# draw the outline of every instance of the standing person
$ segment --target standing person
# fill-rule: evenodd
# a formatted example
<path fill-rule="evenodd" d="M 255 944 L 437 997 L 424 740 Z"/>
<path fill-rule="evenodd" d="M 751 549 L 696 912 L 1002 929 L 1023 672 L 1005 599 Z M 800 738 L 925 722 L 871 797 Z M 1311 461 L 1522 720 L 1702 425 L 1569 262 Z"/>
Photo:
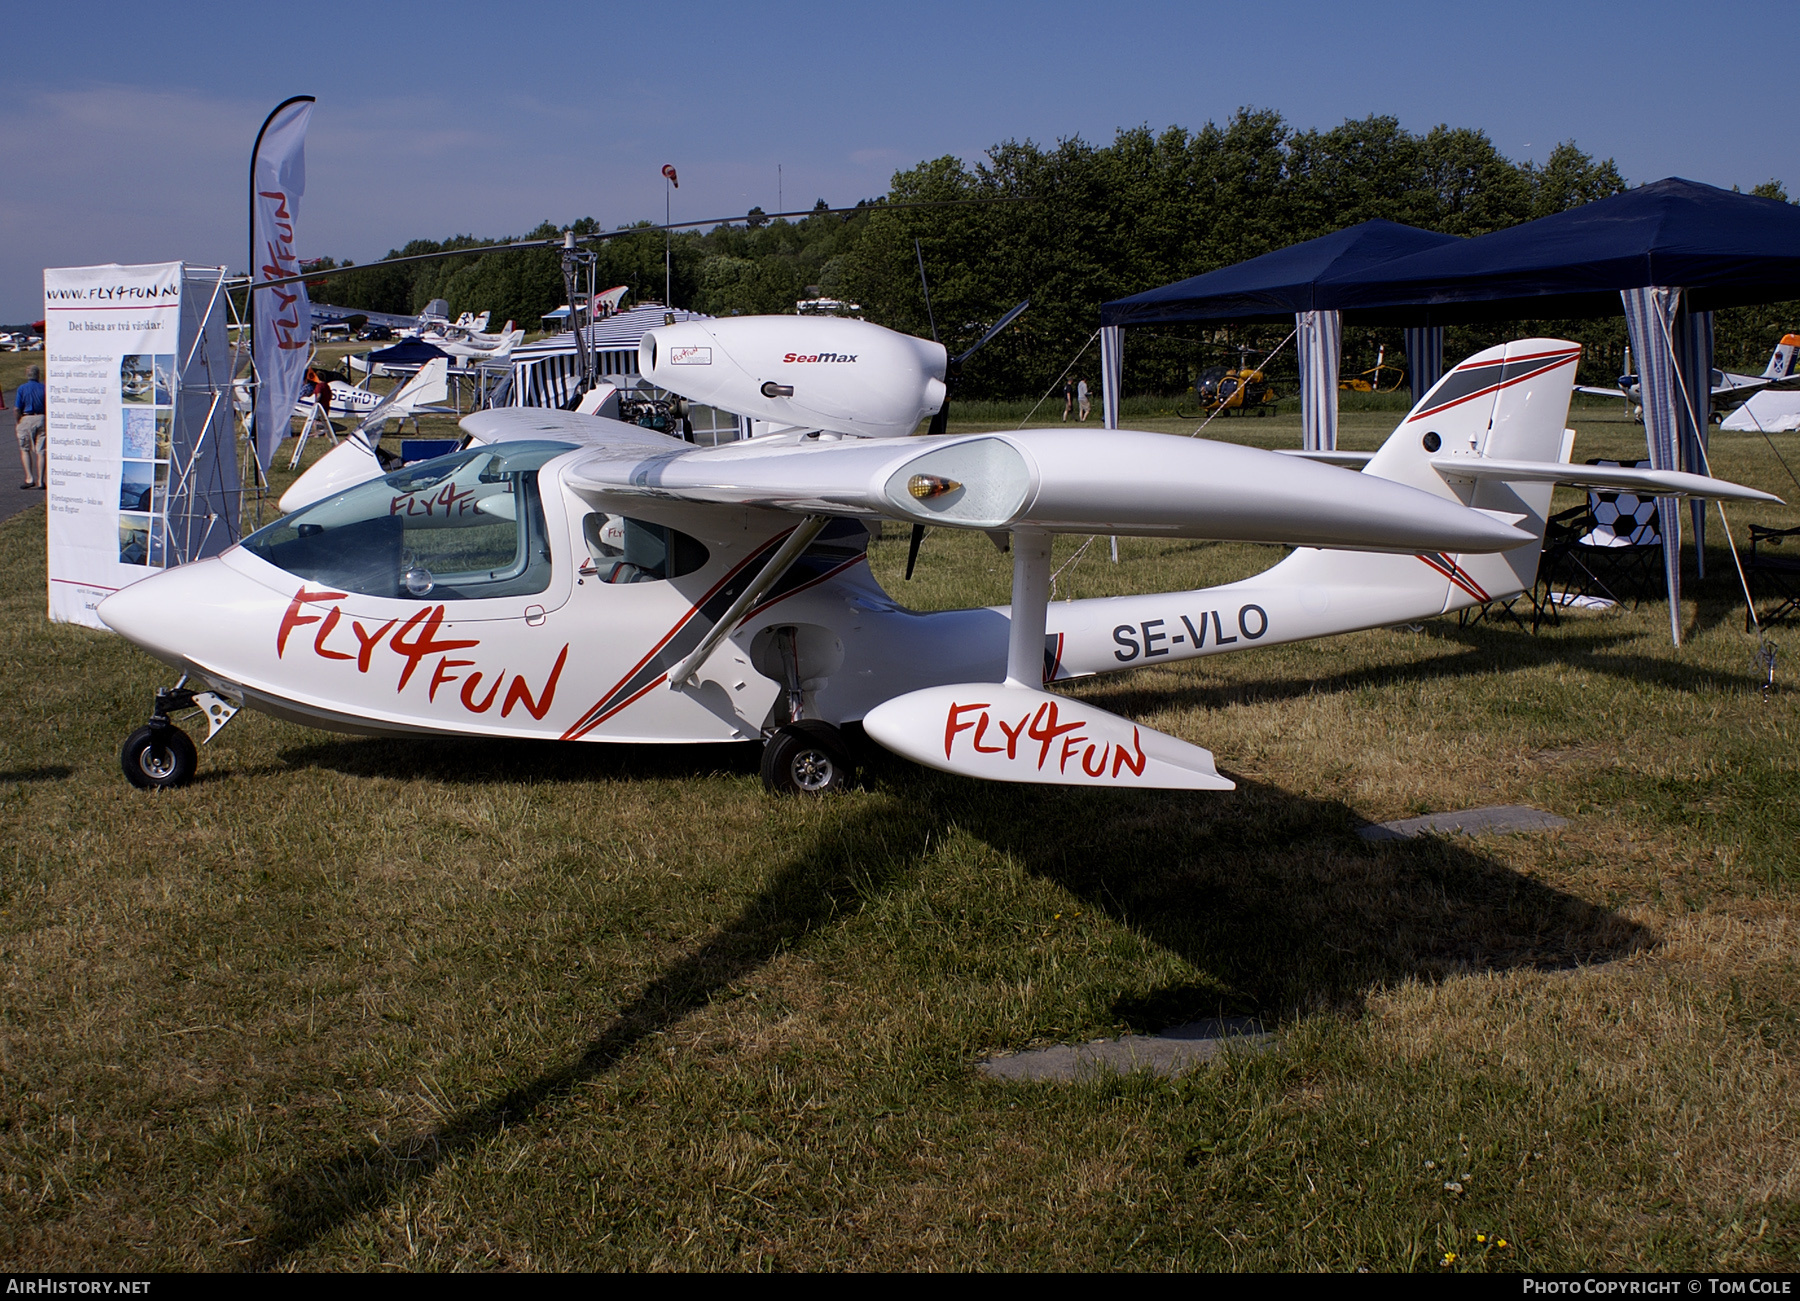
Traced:
<path fill-rule="evenodd" d="M 26 382 L 15 391 L 16 432 L 21 460 L 27 479 L 22 488 L 43 490 L 46 486 L 45 456 L 46 426 L 45 388 L 40 381 L 40 369 L 35 365 L 28 368 Z"/>
<path fill-rule="evenodd" d="M 1090 398 L 1089 387 L 1084 377 L 1077 382 L 1077 396 L 1079 408 L 1079 419 L 1085 421 L 1089 418 L 1090 410 Z"/>
<path fill-rule="evenodd" d="M 1064 385 L 1064 396 L 1065 400 L 1061 418 L 1065 422 L 1069 420 L 1074 409 L 1075 399 L 1075 388 L 1073 379 L 1065 378 Z"/>
<path fill-rule="evenodd" d="M 330 382 L 315 367 L 308 367 L 305 373 L 303 391 L 309 395 L 318 408 L 318 416 L 326 427 L 333 434 L 337 434 L 337 428 L 330 418 L 330 409 L 333 398 L 333 394 Z"/>

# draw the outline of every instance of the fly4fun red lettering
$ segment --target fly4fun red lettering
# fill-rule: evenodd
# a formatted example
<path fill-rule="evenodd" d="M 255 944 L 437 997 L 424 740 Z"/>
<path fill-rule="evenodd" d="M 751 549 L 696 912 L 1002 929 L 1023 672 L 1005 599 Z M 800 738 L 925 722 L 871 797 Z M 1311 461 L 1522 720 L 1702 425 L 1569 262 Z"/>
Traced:
<path fill-rule="evenodd" d="M 258 191 L 259 197 L 275 201 L 274 233 L 278 240 L 265 240 L 265 262 L 261 271 L 266 279 L 279 279 L 296 274 L 298 267 L 293 248 L 294 230 L 284 191 Z M 299 290 L 287 291 L 280 287 L 268 291 L 276 296 L 278 305 L 273 320 L 277 347 L 281 350 L 296 350 L 310 346 L 309 332 L 301 330 L 297 313 L 286 315 L 299 298 Z"/>
<path fill-rule="evenodd" d="M 410 517 L 427 517 L 456 518 L 473 512 L 475 508 L 475 490 L 471 488 L 459 490 L 453 482 L 447 482 L 435 492 L 399 494 L 390 500 L 390 515 L 404 515 Z"/>
<path fill-rule="evenodd" d="M 1096 779 L 1107 774 L 1110 760 L 1111 776 L 1116 779 L 1125 768 L 1141 778 L 1148 761 L 1135 725 L 1131 753 L 1121 744 L 1093 740 L 1079 733 L 1088 720 L 1061 721 L 1057 701 L 1045 701 L 1033 712 L 1012 723 L 992 717 L 990 702 L 951 703 L 947 711 L 944 740 L 946 760 L 950 758 L 959 736 L 966 732 L 968 745 L 979 754 L 1004 754 L 1009 762 L 1031 762 L 1030 745 L 1021 757 L 1021 739 L 1039 743 L 1035 768 L 1042 772 L 1054 746 L 1058 749 L 1058 773 L 1066 773 L 1069 761 L 1078 757 L 1083 773 Z M 998 735 L 987 745 L 990 723 Z"/>
<path fill-rule="evenodd" d="M 395 694 L 401 694 L 422 664 L 436 655 L 427 690 L 428 703 L 434 703 L 440 688 L 462 681 L 460 690 L 447 695 L 472 714 L 485 714 L 500 699 L 500 716 L 505 719 L 519 706 L 539 722 L 548 714 L 570 647 L 565 643 L 541 690 L 534 693 L 523 675 L 516 674 L 502 697 L 500 689 L 506 678 L 505 668 L 492 676 L 487 694 L 477 699 L 484 673 L 481 669 L 465 676 L 457 670 L 474 668 L 478 660 L 450 658 L 452 652 L 478 648 L 481 639 L 444 636 L 447 607 L 441 604 L 420 609 L 403 621 L 393 618 L 371 630 L 359 620 L 349 620 L 348 640 L 340 630 L 344 617 L 340 605 L 333 604 L 323 614 L 307 613 L 308 609 L 344 599 L 348 593 L 328 590 L 308 591 L 303 585 L 291 600 L 277 628 L 277 658 L 283 658 L 291 634 L 299 628 L 318 625 L 310 638 L 314 655 L 327 661 L 355 661 L 358 673 L 369 673 L 376 650 L 384 646 L 401 661 Z"/>

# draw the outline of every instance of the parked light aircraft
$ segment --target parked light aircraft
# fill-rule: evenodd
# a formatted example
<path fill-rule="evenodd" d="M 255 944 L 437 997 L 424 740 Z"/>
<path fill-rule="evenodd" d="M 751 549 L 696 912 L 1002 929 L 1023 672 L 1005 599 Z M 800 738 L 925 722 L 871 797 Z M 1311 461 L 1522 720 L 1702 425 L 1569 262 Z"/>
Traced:
<path fill-rule="evenodd" d="M 455 414 L 454 409 L 435 405 L 446 397 L 448 358 L 435 358 L 425 364 L 412 379 L 383 396 L 345 384 L 340 380 L 330 381 L 333 409 L 341 397 L 350 399 L 349 414 L 360 421 L 349 442 L 365 450 L 370 469 L 348 483 L 370 477 L 381 470 L 399 468 L 400 460 L 379 448 L 380 440 L 390 421 L 402 421 L 428 413 Z M 305 420 L 288 468 L 297 469 L 309 437 L 321 416 L 320 403 L 304 400 L 296 404 L 294 414 Z M 340 444 L 317 461 L 309 474 L 321 471 L 328 476 L 341 474 L 342 459 L 334 459 L 337 453 L 344 452 L 346 444 Z M 334 438 L 337 431 L 327 416 L 324 423 Z"/>
<path fill-rule="evenodd" d="M 1579 345 L 1527 338 L 1481 352 L 1445 374 L 1373 455 L 1355 472 L 1307 456 L 1142 432 L 1062 429 L 906 437 L 945 402 L 946 349 L 857 320 L 825 317 L 735 318 L 654 328 L 640 343 L 640 371 L 660 387 L 774 425 L 775 433 L 709 449 L 595 415 L 538 408 L 489 409 L 463 420 L 474 446 L 323 496 L 216 557 L 154 574 L 106 598 L 101 619 L 183 675 L 123 747 L 122 768 L 138 786 L 175 786 L 193 775 L 196 750 L 169 714 L 195 706 L 213 734 L 245 706 L 331 730 L 368 734 L 497 736 L 620 742 L 764 741 L 763 779 L 775 791 L 821 792 L 842 786 L 852 770 L 846 726 L 923 765 L 997 781 L 1228 790 L 1207 750 L 1049 689 L 1072 678 L 1420 619 L 1518 592 L 1532 584 L 1554 483 L 1766 502 L 1767 494 L 1700 475 L 1568 464 L 1573 436 L 1564 429 Z M 1204 590 L 1049 603 L 1050 541 L 1059 532 L 1282 542 L 1298 549 L 1260 576 Z M 904 610 L 873 579 L 865 559 L 870 519 L 1007 534 L 1015 561 L 1011 606 L 925 614 Z"/>
<path fill-rule="evenodd" d="M 425 414 L 456 414 L 455 408 L 440 406 L 448 394 L 448 359 L 437 358 L 426 364 L 407 382 L 384 395 L 350 384 L 333 373 L 329 381 L 332 396 L 327 417 L 357 420 L 365 428 L 385 429 L 388 421 L 406 419 Z M 238 377 L 232 384 L 233 408 L 249 425 L 253 422 L 254 402 L 251 384 L 247 377 Z M 310 394 L 303 394 L 294 406 L 291 416 L 310 422 L 318 418 L 315 400 Z"/>
<path fill-rule="evenodd" d="M 509 358 L 515 347 L 524 339 L 525 330 L 514 328 L 514 322 L 508 321 L 504 330 L 496 335 L 455 329 L 444 332 L 430 332 L 419 336 L 422 342 L 428 343 L 451 356 L 477 361 L 500 362 Z"/>
<path fill-rule="evenodd" d="M 1800 334 L 1786 334 L 1774 348 L 1764 372 L 1758 376 L 1743 375 L 1714 368 L 1712 372 L 1711 395 L 1715 408 L 1722 399 L 1751 394 L 1766 387 L 1800 377 Z M 1575 390 L 1585 394 L 1620 398 L 1635 403 L 1641 402 L 1639 378 L 1634 372 L 1619 376 L 1618 386 L 1613 388 L 1577 385 Z M 1627 349 L 1625 362 L 1627 373 L 1631 370 L 1630 355 Z"/>
<path fill-rule="evenodd" d="M 331 392 L 328 415 L 335 418 L 359 419 L 383 408 L 385 419 L 409 418 L 418 414 L 457 414 L 453 408 L 434 405 L 444 402 L 448 395 L 447 374 L 448 360 L 436 357 L 422 367 L 408 382 L 386 395 L 355 385 L 333 373 L 328 380 Z M 295 404 L 294 416 L 304 419 L 313 416 L 314 398 L 304 394 Z"/>

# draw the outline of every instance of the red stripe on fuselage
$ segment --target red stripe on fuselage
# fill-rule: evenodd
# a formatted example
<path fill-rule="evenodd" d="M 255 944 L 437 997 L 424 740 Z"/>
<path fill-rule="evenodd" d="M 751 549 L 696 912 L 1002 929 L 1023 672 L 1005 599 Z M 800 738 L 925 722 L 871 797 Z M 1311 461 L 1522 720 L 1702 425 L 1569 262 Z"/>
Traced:
<path fill-rule="evenodd" d="M 736 626 L 740 627 L 758 614 L 786 599 L 826 581 L 866 560 L 866 555 L 857 555 L 777 596 L 772 597 L 759 604 L 746 613 Z"/>
<path fill-rule="evenodd" d="M 790 529 L 770 539 L 726 574 L 694 604 L 603 697 L 587 710 L 562 736 L 562 740 L 575 740 L 641 697 L 652 687 L 667 679 L 665 674 L 632 695 L 629 699 L 595 716 L 612 696 L 619 691 L 667 645 L 706 603 L 746 567 L 764 555 L 771 543 L 778 542 L 792 533 Z"/>
<path fill-rule="evenodd" d="M 1435 571 L 1441 574 L 1466 593 L 1485 604 L 1492 599 L 1466 572 L 1461 570 L 1452 560 L 1440 553 L 1429 555 L 1420 555 L 1416 557 Z"/>

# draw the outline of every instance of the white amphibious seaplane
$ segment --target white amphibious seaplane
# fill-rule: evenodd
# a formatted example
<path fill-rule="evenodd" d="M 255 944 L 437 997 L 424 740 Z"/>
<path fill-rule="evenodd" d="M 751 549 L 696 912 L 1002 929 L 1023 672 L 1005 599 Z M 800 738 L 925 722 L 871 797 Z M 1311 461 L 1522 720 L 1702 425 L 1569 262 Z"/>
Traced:
<path fill-rule="evenodd" d="M 412 378 L 385 395 L 351 383 L 332 372 L 327 372 L 331 398 L 326 415 L 335 418 L 365 419 L 380 410 L 384 421 L 409 418 L 421 414 L 457 414 L 454 408 L 440 406 L 448 397 L 448 358 L 432 358 Z M 315 397 L 304 393 L 294 406 L 293 417 L 304 419 L 314 417 Z"/>
<path fill-rule="evenodd" d="M 1570 465 L 1566 418 L 1579 345 L 1535 338 L 1489 349 L 1449 371 L 1360 470 L 1242 446 L 1141 432 L 1061 429 L 907 437 L 947 400 L 944 347 L 849 318 L 780 317 L 694 321 L 649 331 L 641 342 L 640 371 L 662 388 L 776 425 L 770 435 L 709 449 L 584 413 L 515 407 L 468 416 L 466 449 L 331 493 L 252 535 L 224 554 L 147 577 L 108 598 L 98 610 L 105 622 L 184 675 L 123 747 L 123 769 L 138 786 L 175 786 L 193 774 L 196 750 L 169 714 L 197 705 L 213 734 L 243 706 L 341 732 L 665 743 L 764 739 L 763 778 L 774 791 L 819 792 L 842 786 L 852 771 L 847 725 L 923 765 L 995 781 L 1228 790 L 1208 751 L 1049 689 L 1068 679 L 1425 618 L 1519 592 L 1532 584 L 1553 484 L 1741 500 L 1774 500 L 1753 489 L 1690 474 Z M 1261 576 L 1205 590 L 1049 603 L 1050 543 L 1057 532 L 1245 540 L 1298 548 Z M 1010 535 L 1014 570 L 1011 606 L 924 614 L 903 609 L 871 577 L 865 553 L 871 519 Z"/>
<path fill-rule="evenodd" d="M 1724 400 L 1757 392 L 1767 387 L 1800 378 L 1800 334 L 1784 334 L 1774 348 L 1764 372 L 1756 377 L 1713 368 L 1711 375 L 1711 397 L 1715 405 Z M 1576 391 L 1589 395 L 1621 398 L 1633 402 L 1641 402 L 1640 379 L 1635 372 L 1619 376 L 1617 388 L 1576 385 Z M 1631 371 L 1630 354 L 1627 348 L 1625 356 L 1626 371 Z"/>

